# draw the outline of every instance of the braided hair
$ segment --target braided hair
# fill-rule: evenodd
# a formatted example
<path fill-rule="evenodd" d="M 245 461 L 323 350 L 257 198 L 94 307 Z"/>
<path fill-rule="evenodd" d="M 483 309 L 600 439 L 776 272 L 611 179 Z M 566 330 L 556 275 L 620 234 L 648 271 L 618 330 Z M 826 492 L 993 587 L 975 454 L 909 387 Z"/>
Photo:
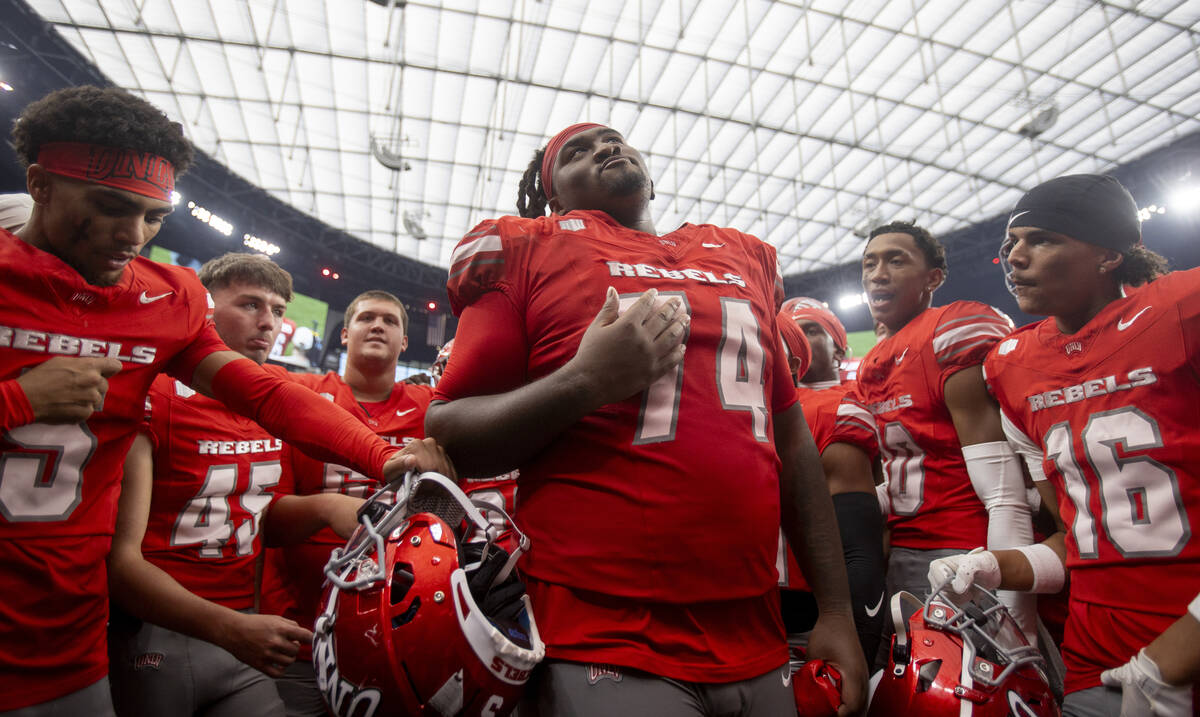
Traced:
<path fill-rule="evenodd" d="M 520 182 L 516 205 L 520 216 L 527 218 L 534 218 L 545 216 L 548 203 L 541 177 L 541 168 L 546 149 L 542 148 L 536 151 L 532 160 L 525 171 Z"/>

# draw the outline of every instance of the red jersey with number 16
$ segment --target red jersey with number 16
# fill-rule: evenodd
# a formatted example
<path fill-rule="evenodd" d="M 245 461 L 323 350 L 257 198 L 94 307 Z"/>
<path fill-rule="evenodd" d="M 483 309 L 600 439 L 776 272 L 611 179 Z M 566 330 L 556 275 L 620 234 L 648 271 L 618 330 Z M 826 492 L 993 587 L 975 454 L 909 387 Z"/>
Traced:
<path fill-rule="evenodd" d="M 1063 650 L 1068 669 L 1068 691 L 1099 685 L 1099 672 L 1124 662 L 1181 615 L 1200 589 L 1200 541 L 1194 535 L 1200 524 L 1200 294 L 1200 269 L 1171 273 L 1106 306 L 1076 334 L 1062 335 L 1052 318 L 1021 329 L 993 349 L 985 364 L 988 386 L 1001 405 L 1007 433 L 1020 452 L 1034 457 L 1031 474 L 1052 481 L 1065 525 L 1072 617 L 1081 609 L 1110 611 L 1117 629 L 1080 631 L 1069 624 Z"/>
<path fill-rule="evenodd" d="M 258 554 L 261 519 L 280 480 L 281 441 L 254 422 L 229 411 L 223 404 L 200 394 L 180 382 L 162 374 L 153 384 L 148 398 L 147 434 L 154 445 L 154 481 L 142 551 L 145 558 L 169 574 L 192 593 L 236 610 L 253 606 L 255 561 Z M 286 378 L 289 374 L 281 367 L 266 365 L 264 369 Z"/>
<path fill-rule="evenodd" d="M 61 260 L 0 229 L 0 380 L 9 380 L 56 356 L 116 358 L 123 368 L 109 379 L 103 406 L 85 422 L 74 424 L 29 424 L 13 428 L 0 437 L 0 625 L 0 712 L 40 703 L 89 686 L 107 674 L 106 627 L 108 608 L 106 558 L 110 549 L 124 458 L 144 415 L 146 393 L 155 377 L 162 371 L 190 380 L 199 361 L 214 351 L 226 349 L 209 320 L 210 303 L 205 291 L 192 271 L 135 257 L 114 287 L 92 286 Z"/>
<path fill-rule="evenodd" d="M 262 611 L 287 617 L 310 629 L 320 612 L 324 576 L 323 569 L 333 549 L 344 545 L 346 541 L 325 527 L 302 544 L 268 550 L 264 569 Z M 399 447 L 424 436 L 424 418 L 432 396 L 432 388 L 425 386 L 396 382 L 390 397 L 379 403 L 359 403 L 349 386 L 334 372 L 323 375 L 295 375 L 296 380 L 350 412 L 384 439 Z M 285 446 L 283 454 L 283 474 L 279 494 L 311 495 L 321 493 L 338 493 L 365 498 L 379 487 L 379 482 L 347 467 L 313 459 L 291 446 Z M 308 659 L 310 646 L 302 645 L 301 659 Z"/>
<path fill-rule="evenodd" d="M 987 514 L 970 481 L 957 434 L 945 402 L 944 383 L 953 373 L 981 363 L 990 348 L 1013 330 L 1011 319 L 993 307 L 974 301 L 960 301 L 925 310 L 896 333 L 874 346 L 858 367 L 858 395 L 876 417 L 883 465 L 889 488 L 891 545 L 922 550 L 953 548 L 967 550 L 986 544 Z"/>

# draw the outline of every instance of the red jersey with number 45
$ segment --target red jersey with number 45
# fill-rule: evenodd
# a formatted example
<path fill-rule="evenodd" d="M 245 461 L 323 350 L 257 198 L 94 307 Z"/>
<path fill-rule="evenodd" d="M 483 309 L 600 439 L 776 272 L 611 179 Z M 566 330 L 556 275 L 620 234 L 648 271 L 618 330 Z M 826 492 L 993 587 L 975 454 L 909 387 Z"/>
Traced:
<path fill-rule="evenodd" d="M 0 232 L 0 380 L 12 379 L 55 356 L 110 357 L 120 361 L 123 369 L 109 379 L 103 406 L 85 422 L 76 424 L 29 424 L 9 430 L 0 437 L 0 618 L 0 711 L 37 704 L 88 686 L 108 673 L 105 634 L 108 611 L 106 560 L 114 531 L 117 499 L 125 454 L 143 418 L 146 392 L 161 370 L 190 379 L 197 364 L 212 351 L 225 349 L 210 322 L 208 295 L 190 270 L 158 264 L 139 257 L 130 262 L 117 286 L 94 287 L 60 259 L 33 247 L 7 231 Z"/>
<path fill-rule="evenodd" d="M 944 383 L 953 373 L 981 363 L 990 348 L 1013 330 L 1011 319 L 993 307 L 973 301 L 961 301 L 925 310 L 894 335 L 873 346 L 858 368 L 858 396 L 875 416 L 880 442 L 882 465 L 889 485 L 891 545 L 912 549 L 969 549 L 986 544 L 987 515 L 970 482 L 957 434 L 945 402 Z"/>
<path fill-rule="evenodd" d="M 1091 664 L 1068 661 L 1068 687 L 1078 690 L 1098 683 L 1099 671 L 1125 662 L 1154 635 L 1183 614 L 1189 601 L 1200 591 L 1200 541 L 1194 537 L 1200 517 L 1200 269 L 1171 273 L 1108 305 L 1075 335 L 1061 335 L 1052 318 L 1024 328 L 994 348 L 984 365 L 989 387 L 1001 405 L 1008 435 L 1022 453 L 1035 457 L 1030 473 L 1053 483 L 1065 526 L 1071 599 L 1116 611 L 1128 629 L 1088 635 L 1099 643 L 1088 651 L 1110 653 Z M 1073 646 L 1064 644 L 1064 657 L 1069 659 Z"/>
<path fill-rule="evenodd" d="M 162 374 L 153 384 L 148 398 L 147 434 L 154 445 L 154 478 L 148 521 L 141 549 L 145 558 L 169 574 L 192 593 L 236 610 L 253 606 L 255 563 L 260 548 L 259 535 L 263 511 L 269 506 L 280 479 L 280 455 L 283 443 L 249 419 L 230 412 L 223 404 L 200 394 L 180 382 Z M 285 369 L 268 365 L 263 369 L 287 377 Z"/>
<path fill-rule="evenodd" d="M 332 550 L 345 544 L 330 528 L 324 528 L 303 543 L 276 549 L 268 549 L 264 569 L 262 611 L 287 617 L 310 629 L 320 612 L 321 587 L 325 579 L 323 570 Z M 396 383 L 388 400 L 376 403 L 358 402 L 348 385 L 334 372 L 323 375 L 296 375 L 295 379 L 348 411 L 390 443 L 401 447 L 414 440 L 424 438 L 424 419 L 433 391 L 429 386 Z M 283 453 L 283 474 L 279 494 L 311 495 L 321 493 L 338 493 L 365 498 L 379 487 L 379 482 L 344 466 L 314 460 L 291 446 L 285 446 Z M 310 646 L 302 644 L 302 659 L 308 659 Z"/>
<path fill-rule="evenodd" d="M 822 453 L 833 443 L 844 443 L 859 448 L 873 461 L 879 456 L 879 447 L 873 417 L 870 412 L 855 396 L 851 384 L 836 384 L 822 388 L 804 386 L 796 387 L 797 395 L 818 451 Z M 781 531 L 779 565 L 781 586 L 793 590 L 810 590 L 794 556 Z"/>

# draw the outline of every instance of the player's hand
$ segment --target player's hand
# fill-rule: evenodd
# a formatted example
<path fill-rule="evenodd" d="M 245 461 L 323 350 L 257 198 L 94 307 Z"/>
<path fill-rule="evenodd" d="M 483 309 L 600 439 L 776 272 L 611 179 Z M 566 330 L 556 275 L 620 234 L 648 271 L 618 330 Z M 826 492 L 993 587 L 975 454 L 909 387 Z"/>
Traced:
<path fill-rule="evenodd" d="M 276 615 L 268 615 L 237 613 L 238 617 L 231 621 L 221 645 L 238 659 L 272 677 L 281 677 L 286 667 L 295 661 L 302 643 L 311 643 L 313 633 L 293 621 Z"/>
<path fill-rule="evenodd" d="M 101 407 L 108 388 L 108 378 L 120 371 L 122 367 L 120 360 L 109 358 L 88 358 L 57 356 L 46 361 L 24 373 L 17 380 L 29 400 L 37 422 L 48 423 L 76 423 L 87 420 L 93 412 Z"/>
<path fill-rule="evenodd" d="M 421 472 L 436 472 L 456 481 L 457 475 L 453 464 L 441 446 L 432 437 L 411 441 L 400 451 L 389 458 L 383 469 L 383 481 L 385 485 L 401 477 L 410 470 Z"/>
<path fill-rule="evenodd" d="M 974 585 L 990 590 L 998 588 L 1001 582 L 1001 572 L 997 559 L 993 553 L 982 548 L 976 548 L 968 553 L 955 555 L 937 559 L 931 563 L 927 575 L 931 591 L 935 591 L 943 587 L 948 587 L 951 592 L 961 595 L 967 593 Z"/>
<path fill-rule="evenodd" d="M 684 340 L 690 319 L 679 298 L 674 296 L 659 302 L 657 289 L 646 290 L 624 313 L 619 311 L 619 296 L 610 286 L 602 308 L 584 334 L 576 354 L 568 364 L 589 385 L 598 405 L 605 405 L 623 400 L 643 390 L 682 361 L 684 353 Z"/>
<path fill-rule="evenodd" d="M 810 660 L 822 659 L 831 664 L 842 674 L 842 703 L 837 711 L 838 717 L 847 717 L 862 713 L 867 705 L 867 694 L 868 672 L 853 619 L 849 614 L 827 613 L 819 617 L 810 635 L 806 656 Z"/>
<path fill-rule="evenodd" d="M 1158 665 L 1148 656 L 1144 647 L 1128 662 L 1120 667 L 1107 670 L 1100 675 L 1104 685 L 1122 689 L 1122 700 L 1121 717 L 1191 717 L 1193 710 L 1192 700 L 1193 688 L 1191 684 L 1176 686 L 1164 682 Z"/>

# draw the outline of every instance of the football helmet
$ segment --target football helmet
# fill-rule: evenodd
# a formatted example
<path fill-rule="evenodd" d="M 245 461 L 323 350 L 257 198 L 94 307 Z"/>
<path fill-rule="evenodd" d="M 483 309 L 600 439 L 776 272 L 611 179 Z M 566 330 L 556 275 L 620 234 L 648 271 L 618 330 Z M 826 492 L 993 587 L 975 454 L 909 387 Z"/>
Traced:
<path fill-rule="evenodd" d="M 435 385 L 441 379 L 448 361 L 453 345 L 454 339 L 452 338 L 445 343 L 439 351 L 431 368 L 431 374 Z"/>
<path fill-rule="evenodd" d="M 789 658 L 790 677 L 799 717 L 835 717 L 842 702 L 841 696 L 842 676 L 836 668 L 822 660 L 808 660 L 805 648 L 793 645 L 789 639 Z"/>
<path fill-rule="evenodd" d="M 545 654 L 524 588 L 513 572 L 517 559 L 529 546 L 528 540 L 505 515 L 507 527 L 517 535 L 512 554 L 496 546 L 499 531 L 481 511 L 504 511 L 484 501 L 474 502 L 451 480 L 437 473 L 409 474 L 372 495 L 359 511 L 360 525 L 344 547 L 335 550 L 324 569 L 330 585 L 314 628 L 313 659 L 318 684 L 330 708 L 338 717 L 509 715 L 515 708 L 532 669 Z M 486 538 L 470 545 L 462 537 L 471 531 Z"/>
<path fill-rule="evenodd" d="M 975 587 L 969 602 L 954 603 L 943 587 L 935 591 L 924 603 L 908 592 L 893 594 L 890 607 L 895 631 L 887 668 L 873 678 L 869 716 L 904 715 L 999 717 L 1058 717 L 1061 713 L 1047 680 L 1043 658 L 1036 647 L 1029 645 L 1016 622 L 994 593 Z"/>

